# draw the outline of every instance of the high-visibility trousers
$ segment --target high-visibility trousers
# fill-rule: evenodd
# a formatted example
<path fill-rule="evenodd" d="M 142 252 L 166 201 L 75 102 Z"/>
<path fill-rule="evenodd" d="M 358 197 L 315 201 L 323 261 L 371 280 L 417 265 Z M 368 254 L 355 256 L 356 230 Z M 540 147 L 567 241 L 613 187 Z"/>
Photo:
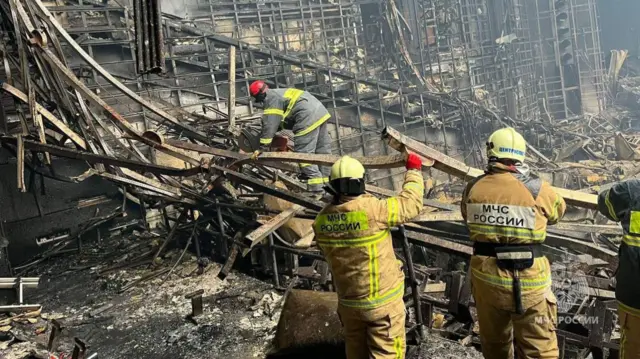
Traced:
<path fill-rule="evenodd" d="M 347 359 L 404 359 L 406 347 L 405 316 L 405 308 L 403 300 L 400 298 L 379 308 L 365 310 L 346 307 L 339 305 L 338 313 L 343 326 L 345 338 Z"/>
<path fill-rule="evenodd" d="M 618 312 L 619 316 L 621 333 L 619 359 L 640 359 L 640 316 L 631 313 L 619 306 Z"/>
<path fill-rule="evenodd" d="M 294 151 L 299 153 L 322 154 L 331 154 L 331 138 L 328 132 L 328 125 L 325 123 L 307 134 L 294 137 Z M 325 184 L 328 180 L 330 168 L 325 166 L 320 167 L 313 164 L 301 163 L 300 168 L 303 178 L 307 185 L 307 189 L 312 192 L 322 192 Z"/>
<path fill-rule="evenodd" d="M 559 351 L 556 333 L 557 317 L 557 301 L 550 289 L 544 299 L 538 303 L 528 308 L 524 308 L 524 313 L 519 315 L 511 311 L 494 306 L 496 293 L 490 286 L 480 283 L 474 283 L 473 292 L 477 311 L 483 357 L 487 359 L 514 359 L 514 346 L 518 359 L 558 359 Z"/>

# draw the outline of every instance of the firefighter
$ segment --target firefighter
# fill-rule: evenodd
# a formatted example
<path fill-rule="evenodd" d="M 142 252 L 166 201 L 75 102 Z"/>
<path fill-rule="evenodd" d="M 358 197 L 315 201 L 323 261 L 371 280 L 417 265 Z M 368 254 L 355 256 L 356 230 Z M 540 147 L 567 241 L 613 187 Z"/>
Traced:
<path fill-rule="evenodd" d="M 263 103 L 264 110 L 262 118 L 262 129 L 260 139 L 260 150 L 254 152 L 252 156 L 254 160 L 259 156 L 260 152 L 268 151 L 276 132 L 283 129 L 293 130 L 294 134 L 294 151 L 302 153 L 331 154 L 331 139 L 328 134 L 327 121 L 331 116 L 322 103 L 309 93 L 295 88 L 271 89 L 262 81 L 258 80 L 249 85 L 250 94 L 256 102 Z M 307 183 L 308 190 L 318 197 L 323 193 L 323 186 L 328 180 L 328 168 L 324 167 L 320 168 L 316 165 L 301 163 L 300 167 L 302 174 L 301 178 Z"/>
<path fill-rule="evenodd" d="M 487 148 L 488 165 L 485 174 L 470 182 L 463 193 L 461 211 L 474 245 L 474 252 L 470 264 L 471 281 L 477 310 L 483 356 L 488 359 L 510 359 L 514 357 L 514 339 L 516 356 L 521 359 L 534 358 L 559 358 L 559 353 L 555 331 L 557 320 L 557 301 L 551 290 L 551 277 L 549 261 L 540 251 L 546 236 L 546 224 L 555 224 L 563 217 L 566 207 L 563 198 L 555 192 L 547 182 L 529 177 L 529 168 L 525 163 L 526 143 L 523 137 L 512 128 L 503 128 L 493 133 L 488 139 Z"/>
<path fill-rule="evenodd" d="M 406 162 L 406 172 L 402 192 L 396 197 L 381 200 L 365 193 L 364 168 L 360 162 L 348 156 L 341 157 L 331 168 L 330 181 L 326 188 L 333 196 L 332 203 L 326 206 L 317 216 L 313 225 L 317 241 L 330 266 L 339 300 L 338 311 L 345 333 L 347 359 L 388 359 L 404 358 L 405 344 L 405 307 L 403 302 L 404 286 L 404 275 L 395 256 L 391 238 L 390 229 L 417 216 L 423 207 L 424 186 L 420 159 L 414 155 L 409 155 Z"/>
<path fill-rule="evenodd" d="M 621 332 L 620 359 L 640 359 L 640 285 L 638 285 L 638 277 L 640 277 L 640 180 L 634 179 L 614 184 L 611 188 L 600 193 L 598 199 L 598 208 L 601 213 L 611 220 L 621 223 L 624 232 L 623 239 L 619 249 L 619 264 L 616 276 L 616 298 L 618 302 L 618 310 Z"/>

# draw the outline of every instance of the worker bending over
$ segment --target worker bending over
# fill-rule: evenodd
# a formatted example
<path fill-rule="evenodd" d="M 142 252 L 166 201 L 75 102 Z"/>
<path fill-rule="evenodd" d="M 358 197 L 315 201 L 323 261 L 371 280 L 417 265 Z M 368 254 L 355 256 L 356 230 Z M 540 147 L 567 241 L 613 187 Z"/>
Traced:
<path fill-rule="evenodd" d="M 250 93 L 257 103 L 262 101 L 264 109 L 262 120 L 262 128 L 260 140 L 260 151 L 255 151 L 251 158 L 256 159 L 262 151 L 268 151 L 276 132 L 283 129 L 292 130 L 294 134 L 294 152 L 317 154 L 331 154 L 331 140 L 329 136 L 326 122 L 330 118 L 330 114 L 321 102 L 308 92 L 294 88 L 278 89 L 271 89 L 262 81 L 255 81 L 250 86 Z M 323 186 L 328 180 L 328 168 L 324 167 L 320 168 L 316 165 L 301 163 L 300 165 L 302 174 L 301 178 L 307 183 L 308 189 L 317 196 L 321 195 Z"/>
<path fill-rule="evenodd" d="M 334 195 L 332 203 L 325 207 L 315 219 L 314 228 L 317 242 L 324 254 L 331 269 L 334 283 L 339 299 L 338 311 L 345 333 L 347 359 L 388 359 L 404 358 L 405 344 L 405 307 L 403 302 L 404 286 L 404 275 L 395 256 L 391 238 L 390 229 L 405 222 L 418 215 L 423 207 L 424 186 L 420 159 L 414 155 L 409 155 L 406 164 L 407 171 L 402 191 L 398 196 L 381 200 L 365 193 L 364 168 L 360 162 L 345 155 L 332 166 L 327 190 Z"/>
<path fill-rule="evenodd" d="M 601 213 L 611 220 L 621 223 L 624 232 L 623 239 L 619 249 L 619 263 L 616 278 L 616 298 L 618 302 L 618 313 L 620 321 L 621 334 L 620 351 L 619 355 L 620 359 L 640 359 L 640 284 L 638 278 L 640 278 L 640 180 L 634 179 L 612 185 L 610 189 L 602 191 L 598 198 L 598 208 Z"/>
<path fill-rule="evenodd" d="M 478 317 L 483 356 L 488 359 L 510 359 L 514 357 L 514 342 L 517 359 L 550 358 L 557 359 L 559 355 L 555 326 L 557 322 L 557 301 L 551 290 L 551 276 L 549 262 L 542 254 L 541 248 L 546 236 L 547 224 L 556 224 L 564 214 L 566 207 L 563 198 L 556 193 L 549 184 L 539 179 L 530 178 L 528 167 L 524 164 L 526 145 L 524 138 L 512 128 L 504 128 L 492 133 L 487 143 L 488 166 L 484 174 L 470 182 L 464 191 L 461 206 L 461 211 L 474 243 L 474 254 L 471 259 L 471 280 Z"/>

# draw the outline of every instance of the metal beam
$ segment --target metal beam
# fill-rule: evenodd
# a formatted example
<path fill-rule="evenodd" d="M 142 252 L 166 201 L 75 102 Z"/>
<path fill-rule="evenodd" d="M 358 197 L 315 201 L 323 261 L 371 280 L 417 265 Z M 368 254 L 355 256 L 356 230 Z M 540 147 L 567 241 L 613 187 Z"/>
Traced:
<path fill-rule="evenodd" d="M 208 144 L 210 139 L 204 134 L 200 132 L 196 129 L 188 125 L 183 123 L 163 110 L 157 107 L 134 92 L 120 82 L 101 66 L 88 54 L 83 50 L 57 21 L 40 0 L 34 0 L 35 4 L 45 16 L 49 22 L 67 42 L 83 60 L 111 84 L 134 101 L 137 102 L 149 110 L 175 126 L 189 133 L 193 138 Z"/>
<path fill-rule="evenodd" d="M 320 211 L 324 207 L 324 203 L 316 200 L 311 199 L 295 193 L 285 190 L 279 189 L 272 185 L 269 185 L 253 177 L 216 165 L 210 165 L 209 169 L 241 184 L 251 187 L 256 191 L 265 193 L 274 196 L 315 211 Z"/>
<path fill-rule="evenodd" d="M 137 140 L 187 162 L 197 167 L 200 163 L 198 160 L 181 152 L 169 145 L 158 143 L 144 137 L 121 115 L 101 98 L 86 87 L 86 85 L 76 77 L 74 73 L 67 68 L 47 47 L 40 47 L 44 56 L 43 57 L 49 64 L 63 76 L 72 87 L 83 94 L 91 101 L 98 106 L 103 108 L 121 127 L 125 132 L 133 137 Z"/>

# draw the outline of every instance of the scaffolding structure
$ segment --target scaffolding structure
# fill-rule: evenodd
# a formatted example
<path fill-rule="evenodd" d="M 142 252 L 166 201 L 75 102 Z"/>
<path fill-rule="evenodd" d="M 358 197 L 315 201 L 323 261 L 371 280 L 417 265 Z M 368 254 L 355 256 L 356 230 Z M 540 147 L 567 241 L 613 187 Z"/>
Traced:
<path fill-rule="evenodd" d="M 579 89 L 582 107 L 603 106 L 602 68 L 594 0 L 537 0 L 535 4 L 525 0 L 399 0 L 393 1 L 367 0 L 266 0 L 255 2 L 232 0 L 185 0 L 164 11 L 162 22 L 165 42 L 166 74 L 136 75 L 133 29 L 129 7 L 109 5 L 93 0 L 73 0 L 50 8 L 82 46 L 104 67 L 129 87 L 166 110 L 206 115 L 190 123 L 206 132 L 208 119 L 226 120 L 229 98 L 234 99 L 237 122 L 246 124 L 260 117 L 248 95 L 248 86 L 254 79 L 263 79 L 272 86 L 304 88 L 322 101 L 332 114 L 331 132 L 334 153 L 365 155 L 387 154 L 388 148 L 379 142 L 380 131 L 390 124 L 420 141 L 476 166 L 482 166 L 484 135 L 494 125 L 481 120 L 482 107 L 504 114 L 522 123 L 538 120 L 541 112 L 551 112 L 554 119 L 567 117 L 571 103 L 565 100 L 574 88 Z M 557 29 L 544 21 L 555 17 L 554 1 L 571 2 L 572 36 L 580 82 L 575 86 L 561 85 L 564 74 L 550 71 L 561 60 L 558 51 Z M 92 70 L 85 70 L 81 63 L 72 61 L 70 65 L 94 91 L 107 92 L 108 103 L 143 131 L 150 129 L 171 132 L 169 128 L 153 128 L 153 115 L 115 91 Z M 368 173 L 368 179 L 388 188 L 396 188 L 402 176 L 387 169 Z M 230 86 L 229 68 L 235 68 L 234 86 Z M 399 25 L 390 21 L 394 10 L 399 14 Z M 422 86 L 415 76 L 420 76 L 428 86 Z M 232 59 L 229 47 L 237 48 Z M 539 8 L 545 2 L 548 10 Z M 403 58 L 405 47 L 409 56 Z"/>
<path fill-rule="evenodd" d="M 533 51 L 529 39 L 528 17 L 524 0 L 511 0 L 499 2 L 480 0 L 403 0 L 402 4 L 404 16 L 409 19 L 414 35 L 412 45 L 413 58 L 426 76 L 443 91 L 467 98 L 503 112 L 516 119 L 528 121 L 537 117 L 536 95 L 532 85 L 534 73 Z"/>
<path fill-rule="evenodd" d="M 531 23 L 531 30 L 535 44 L 538 92 L 542 111 L 551 119 L 572 119 L 579 118 L 586 113 L 597 113 L 603 110 L 606 103 L 604 83 L 604 62 L 600 45 L 600 31 L 598 25 L 598 14 L 595 0 L 536 0 L 530 2 L 529 11 L 538 14 Z"/>
<path fill-rule="evenodd" d="M 168 110 L 178 107 L 189 113 L 197 112 L 221 119 L 225 118 L 229 93 L 229 47 L 236 47 L 235 63 L 236 113 L 239 123 L 253 121 L 259 116 L 248 96 L 248 84 L 259 77 L 276 87 L 293 86 L 306 89 L 320 99 L 332 114 L 331 134 L 335 153 L 369 155 L 386 154 L 388 149 L 379 142 L 380 131 L 389 124 L 419 140 L 454 156 L 465 157 L 469 144 L 457 142 L 454 127 L 436 126 L 438 122 L 450 122 L 453 126 L 460 117 L 459 111 L 434 96 L 404 86 L 411 84 L 398 78 L 398 57 L 382 51 L 381 5 L 373 2 L 315 4 L 301 10 L 298 4 L 298 18 L 279 2 L 243 5 L 236 13 L 230 1 L 226 10 L 217 2 L 216 8 L 202 11 L 208 15 L 192 15 L 188 19 L 165 14 L 163 21 L 167 66 L 167 74 L 136 76 L 133 37 L 127 26 L 130 15 L 126 8 L 116 6 L 86 5 L 86 1 L 77 5 L 50 7 L 71 32 L 77 34 L 92 28 L 79 42 L 96 60 L 129 87 Z M 105 97 L 113 107 L 144 131 L 152 128 L 151 114 L 115 91 Z M 387 170 L 369 172 L 369 180 L 393 189 L 402 176 Z M 84 79 L 93 90 L 110 93 L 110 87 L 94 73 L 87 73 Z M 71 67 L 76 71 L 85 71 L 72 61 Z M 318 41 L 313 42 L 313 35 L 302 37 L 315 31 Z M 289 31 L 295 21 L 298 31 Z M 205 121 L 191 125 L 207 126 Z M 227 26 L 228 32 L 221 31 L 221 26 Z M 198 3 L 197 8 L 202 10 L 203 4 Z M 469 135 L 477 132 L 469 129 Z M 274 7 L 279 9 L 274 15 Z"/>

